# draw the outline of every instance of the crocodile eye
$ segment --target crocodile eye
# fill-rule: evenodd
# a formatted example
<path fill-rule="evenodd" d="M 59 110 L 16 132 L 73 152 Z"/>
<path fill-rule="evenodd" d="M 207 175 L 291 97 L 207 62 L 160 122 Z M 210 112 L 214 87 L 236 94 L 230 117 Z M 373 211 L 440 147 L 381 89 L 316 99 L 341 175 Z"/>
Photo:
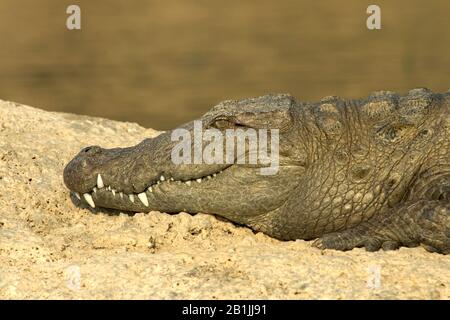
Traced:
<path fill-rule="evenodd" d="M 219 129 L 229 129 L 234 128 L 239 125 L 235 123 L 234 119 L 226 118 L 217 118 L 212 121 L 211 126 L 216 128 Z"/>
<path fill-rule="evenodd" d="M 229 121 L 225 120 L 217 120 L 216 122 L 215 120 L 214 126 L 218 128 L 224 128 L 231 127 L 231 123 Z"/>

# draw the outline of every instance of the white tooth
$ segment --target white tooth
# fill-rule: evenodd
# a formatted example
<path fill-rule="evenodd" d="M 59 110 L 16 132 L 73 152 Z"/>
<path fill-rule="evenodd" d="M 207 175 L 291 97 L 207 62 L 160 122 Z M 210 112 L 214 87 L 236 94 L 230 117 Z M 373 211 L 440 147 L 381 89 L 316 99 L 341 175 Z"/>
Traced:
<path fill-rule="evenodd" d="M 111 187 L 109 185 L 107 188 L 108 191 L 111 191 Z"/>
<path fill-rule="evenodd" d="M 161 174 L 160 179 L 161 181 L 165 181 L 165 177 L 162 175 Z"/>
<path fill-rule="evenodd" d="M 134 195 L 133 194 L 129 194 L 129 197 L 130 201 L 134 203 Z"/>
<path fill-rule="evenodd" d="M 116 190 L 112 189 L 111 191 L 113 195 L 114 197 L 116 193 Z"/>
<path fill-rule="evenodd" d="M 80 194 L 76 192 L 74 192 L 75 196 L 80 200 L 81 200 Z"/>
<path fill-rule="evenodd" d="M 150 186 L 147 190 L 151 193 L 152 193 L 152 188 Z"/>
<path fill-rule="evenodd" d="M 123 192 L 119 192 L 120 198 L 123 199 Z"/>
<path fill-rule="evenodd" d="M 145 206 L 148 207 L 149 205 L 147 197 L 145 192 L 141 192 L 143 193 L 139 193 L 138 196 L 138 197 Z"/>
<path fill-rule="evenodd" d="M 212 178 L 209 174 L 207 177 L 208 180 Z"/>
<path fill-rule="evenodd" d="M 185 182 L 189 187 L 191 185 L 191 181 L 187 181 Z"/>
<path fill-rule="evenodd" d="M 93 200 L 91 195 L 87 193 L 83 194 L 83 196 L 87 203 L 93 208 L 95 208 L 95 204 Z"/>
<path fill-rule="evenodd" d="M 216 177 L 218 175 L 215 173 L 211 176 Z"/>
<path fill-rule="evenodd" d="M 171 178 L 168 180 L 173 181 L 174 181 L 174 178 Z"/>
<path fill-rule="evenodd" d="M 94 194 L 95 193 L 97 192 L 97 188 L 95 186 L 93 189 Z"/>
<path fill-rule="evenodd" d="M 104 184 L 100 174 L 98 174 L 97 179 L 97 184 L 98 188 L 103 188 L 104 186 Z"/>
<path fill-rule="evenodd" d="M 199 183 L 201 183 L 202 179 L 200 178 L 199 178 L 195 180 Z"/>
<path fill-rule="evenodd" d="M 160 183 L 160 181 L 158 181 L 157 184 L 158 186 Z"/>

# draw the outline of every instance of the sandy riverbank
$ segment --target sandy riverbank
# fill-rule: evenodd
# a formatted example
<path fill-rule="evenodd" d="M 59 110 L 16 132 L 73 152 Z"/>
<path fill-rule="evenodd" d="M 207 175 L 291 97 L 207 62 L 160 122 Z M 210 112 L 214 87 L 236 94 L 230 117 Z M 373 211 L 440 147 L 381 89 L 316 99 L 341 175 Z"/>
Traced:
<path fill-rule="evenodd" d="M 322 251 L 311 247 L 307 241 L 281 242 L 205 214 L 190 215 L 185 213 L 174 215 L 156 212 L 131 216 L 125 214 L 115 215 L 75 206 L 62 180 L 63 166 L 83 147 L 96 144 L 106 147 L 127 146 L 157 134 L 155 130 L 142 128 L 136 124 L 112 121 L 104 119 L 49 112 L 0 100 L 0 299 L 18 299 L 141 298 L 145 299 L 214 298 L 301 299 L 310 298 L 355 299 L 376 298 L 401 298 L 450 299 L 450 257 L 426 252 L 423 248 L 406 249 L 390 252 L 368 253 L 361 249 L 346 252 Z"/>

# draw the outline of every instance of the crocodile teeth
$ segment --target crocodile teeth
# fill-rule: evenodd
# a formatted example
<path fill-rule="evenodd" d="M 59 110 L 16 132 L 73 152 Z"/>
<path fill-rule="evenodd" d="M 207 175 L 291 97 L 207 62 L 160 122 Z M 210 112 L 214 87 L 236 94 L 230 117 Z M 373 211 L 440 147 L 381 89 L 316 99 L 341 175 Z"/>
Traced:
<path fill-rule="evenodd" d="M 216 177 L 218 175 L 215 173 L 211 176 Z"/>
<path fill-rule="evenodd" d="M 104 184 L 100 174 L 98 174 L 97 179 L 97 184 L 98 188 L 103 188 L 104 186 Z"/>
<path fill-rule="evenodd" d="M 130 201 L 134 203 L 134 195 L 133 194 L 129 194 L 129 197 Z"/>
<path fill-rule="evenodd" d="M 108 191 L 111 191 L 111 187 L 109 185 L 107 188 Z"/>
<path fill-rule="evenodd" d="M 207 177 L 208 180 L 213 178 L 209 175 Z"/>
<path fill-rule="evenodd" d="M 139 193 L 138 196 L 138 197 L 145 206 L 148 207 L 149 205 L 147 197 L 145 192 L 141 192 L 143 193 Z"/>
<path fill-rule="evenodd" d="M 165 181 L 165 177 L 162 175 L 161 174 L 160 179 L 161 181 Z"/>
<path fill-rule="evenodd" d="M 80 194 L 76 192 L 74 192 L 75 196 L 80 200 L 81 200 Z"/>
<path fill-rule="evenodd" d="M 95 193 L 97 192 L 97 188 L 95 186 L 93 189 L 94 194 Z"/>
<path fill-rule="evenodd" d="M 191 181 L 186 181 L 185 184 L 187 184 L 189 187 L 191 185 Z"/>
<path fill-rule="evenodd" d="M 170 178 L 169 181 L 174 181 L 174 178 Z"/>
<path fill-rule="evenodd" d="M 123 198 L 123 192 L 119 192 L 119 195 L 122 200 Z"/>
<path fill-rule="evenodd" d="M 147 189 L 151 194 L 152 192 L 152 187 L 150 187 Z"/>
<path fill-rule="evenodd" d="M 112 189 L 111 191 L 113 195 L 114 197 L 116 193 L 116 190 Z"/>
<path fill-rule="evenodd" d="M 202 179 L 200 178 L 199 178 L 195 180 L 199 183 L 201 183 Z"/>
<path fill-rule="evenodd" d="M 95 208 L 95 204 L 93 200 L 91 195 L 87 193 L 83 194 L 83 196 L 87 203 L 93 208 Z"/>

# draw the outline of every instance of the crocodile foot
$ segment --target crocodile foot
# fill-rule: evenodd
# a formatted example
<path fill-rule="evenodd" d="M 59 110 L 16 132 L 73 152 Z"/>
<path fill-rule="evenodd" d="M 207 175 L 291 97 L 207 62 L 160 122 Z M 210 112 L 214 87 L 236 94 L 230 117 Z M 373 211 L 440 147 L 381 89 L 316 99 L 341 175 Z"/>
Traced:
<path fill-rule="evenodd" d="M 393 250 L 397 249 L 401 246 L 412 247 L 422 245 L 427 251 L 447 254 L 450 253 L 450 204 L 445 202 L 437 201 L 419 201 L 417 203 L 399 208 L 394 212 L 388 212 L 382 216 L 377 216 L 353 228 L 340 232 L 335 232 L 326 234 L 313 242 L 313 246 L 322 249 L 349 250 L 359 247 L 363 247 L 368 251 L 376 251 L 380 249 L 387 250 Z"/>
<path fill-rule="evenodd" d="M 399 248 L 401 244 L 399 241 L 391 240 L 384 240 L 379 238 L 375 236 L 356 236 L 350 237 L 344 233 L 332 233 L 325 235 L 321 238 L 317 239 L 313 242 L 313 246 L 314 246 L 320 249 L 331 249 L 345 251 L 350 250 L 357 247 L 364 247 L 368 251 L 372 252 L 380 249 L 387 250 L 395 250 Z"/>

